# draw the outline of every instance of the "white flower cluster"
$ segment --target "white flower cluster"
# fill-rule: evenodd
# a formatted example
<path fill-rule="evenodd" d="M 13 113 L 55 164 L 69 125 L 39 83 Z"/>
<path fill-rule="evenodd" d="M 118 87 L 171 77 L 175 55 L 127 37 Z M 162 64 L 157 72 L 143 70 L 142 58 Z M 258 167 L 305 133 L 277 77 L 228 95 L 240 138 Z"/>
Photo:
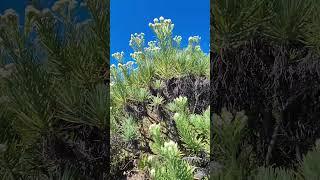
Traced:
<path fill-rule="evenodd" d="M 117 61 L 121 63 L 122 61 L 123 63 L 124 54 L 123 50 L 122 52 L 117 52 L 112 54 L 112 57 L 116 59 Z"/>
<path fill-rule="evenodd" d="M 52 7 L 52 11 L 60 13 L 64 13 L 62 12 L 66 9 L 64 8 L 69 8 L 67 9 L 72 10 L 76 8 L 78 4 L 79 3 L 75 0 L 60 0 L 56 1 Z"/>
<path fill-rule="evenodd" d="M 1 16 L 0 14 L 0 20 L 1 24 L 3 22 L 4 24 L 3 25 L 7 24 L 14 25 L 18 25 L 19 16 L 18 15 L 15 10 L 11 9 L 7 9 L 3 12 L 5 13 Z"/>
<path fill-rule="evenodd" d="M 165 142 L 164 145 L 165 146 L 161 148 L 161 151 L 164 152 L 162 153 L 171 157 L 176 157 L 180 155 L 179 150 L 176 143 L 171 140 L 169 142 Z"/>
<path fill-rule="evenodd" d="M 52 13 L 50 9 L 46 8 L 41 11 L 41 16 L 44 17 L 51 17 L 52 15 Z"/>
<path fill-rule="evenodd" d="M 173 119 L 177 120 L 178 119 L 181 117 L 180 113 L 174 113 Z"/>
<path fill-rule="evenodd" d="M 198 45 L 201 39 L 201 37 L 197 36 L 191 36 L 190 38 L 189 36 L 188 42 L 189 40 L 189 45 L 194 46 Z"/>
<path fill-rule="evenodd" d="M 133 61 L 128 61 L 128 62 L 124 64 L 120 63 L 118 63 L 118 67 L 120 68 L 133 69 L 133 65 L 137 63 Z M 111 71 L 112 70 L 116 69 L 116 67 L 113 63 L 110 67 Z"/>
<path fill-rule="evenodd" d="M 33 19 L 34 17 L 38 17 L 41 13 L 40 11 L 33 6 L 32 5 L 28 5 L 25 9 L 25 14 L 27 19 Z"/>
<path fill-rule="evenodd" d="M 176 42 L 176 44 L 179 46 L 182 40 L 182 37 L 180 36 L 176 36 L 172 39 Z"/>
<path fill-rule="evenodd" d="M 171 21 L 171 19 L 163 19 L 165 18 L 161 16 L 159 19 L 155 18 L 154 21 L 154 23 L 149 23 L 149 27 L 152 28 L 156 35 L 160 41 L 166 41 L 167 39 L 167 38 L 171 37 L 172 32 L 174 27 L 174 25 Z"/>
<path fill-rule="evenodd" d="M 202 51 L 200 45 L 196 45 L 195 48 L 196 51 Z"/>
<path fill-rule="evenodd" d="M 138 52 L 130 53 L 130 56 L 134 59 L 138 61 L 143 59 L 144 55 L 141 51 L 136 51 Z"/>
<path fill-rule="evenodd" d="M 154 159 L 154 155 L 149 155 L 147 159 L 147 161 L 151 163 Z"/>
<path fill-rule="evenodd" d="M 157 41 L 151 41 L 147 43 L 149 44 L 148 45 L 149 47 L 144 48 L 145 52 L 150 53 L 159 52 L 161 48 L 159 47 L 157 47 Z"/>
<path fill-rule="evenodd" d="M 125 67 L 129 69 L 133 69 L 133 65 L 137 63 L 133 61 L 129 61 L 125 64 L 124 65 Z"/>
<path fill-rule="evenodd" d="M 47 8 L 46 8 L 41 11 L 37 9 L 33 6 L 32 5 L 28 5 L 25 9 L 25 30 L 26 30 L 28 34 L 34 27 L 36 19 L 40 17 L 43 18 L 52 18 L 53 16 L 53 14 L 51 10 Z"/>
<path fill-rule="evenodd" d="M 149 47 L 156 47 L 157 45 L 157 41 L 149 41 L 148 44 Z"/>
<path fill-rule="evenodd" d="M 33 6 L 32 5 L 28 5 L 25 9 L 25 16 L 28 21 L 31 21 L 38 17 L 52 17 L 53 15 L 51 10 L 47 8 L 46 8 L 41 11 L 37 9 Z"/>
<path fill-rule="evenodd" d="M 129 44 L 134 50 L 135 51 L 141 51 L 143 49 L 144 43 L 144 38 L 145 34 L 143 33 L 137 34 L 139 33 L 134 33 L 136 34 L 131 34 L 131 38 L 129 42 Z"/>
<path fill-rule="evenodd" d="M 156 172 L 154 168 L 153 167 L 150 171 L 150 173 L 151 177 L 155 177 L 155 174 Z"/>

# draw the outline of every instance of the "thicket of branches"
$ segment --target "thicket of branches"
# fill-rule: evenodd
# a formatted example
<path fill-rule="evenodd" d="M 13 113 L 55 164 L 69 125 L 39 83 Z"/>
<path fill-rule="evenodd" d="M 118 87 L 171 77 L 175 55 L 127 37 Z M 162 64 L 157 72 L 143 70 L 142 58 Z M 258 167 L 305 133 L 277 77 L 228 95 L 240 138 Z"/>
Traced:
<path fill-rule="evenodd" d="M 260 166 L 268 166 L 272 165 L 282 168 L 287 168 L 295 170 L 299 167 L 299 163 L 305 154 L 314 147 L 316 139 L 320 137 L 319 131 L 320 125 L 320 60 L 319 52 L 320 42 L 320 18 L 319 13 L 320 5 L 319 1 L 309 0 L 274 0 L 270 1 L 260 0 L 248 1 L 224 0 L 214 2 L 211 10 L 212 20 L 211 24 L 212 32 L 211 40 L 213 49 L 211 53 L 211 108 L 214 113 L 220 114 L 224 106 L 230 111 L 245 110 L 247 117 L 247 128 L 237 149 L 236 158 L 243 151 L 249 151 L 255 155 L 254 162 L 249 161 L 242 161 L 241 166 L 246 166 L 246 172 L 255 168 L 252 164 Z M 216 142 L 212 141 L 213 149 L 213 159 L 217 158 L 214 147 Z M 219 136 L 219 132 L 213 132 L 213 137 Z M 250 151 L 245 147 L 251 147 Z"/>

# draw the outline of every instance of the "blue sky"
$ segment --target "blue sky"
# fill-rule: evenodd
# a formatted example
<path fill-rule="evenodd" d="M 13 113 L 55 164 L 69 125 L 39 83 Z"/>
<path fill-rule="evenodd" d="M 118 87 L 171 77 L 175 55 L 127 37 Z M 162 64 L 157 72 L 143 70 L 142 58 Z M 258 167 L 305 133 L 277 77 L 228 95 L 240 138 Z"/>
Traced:
<path fill-rule="evenodd" d="M 209 52 L 209 45 L 210 37 L 209 28 L 210 16 L 209 14 L 210 0 L 110 0 L 111 6 L 111 20 L 110 24 L 111 34 L 111 54 L 120 51 L 124 51 L 128 59 L 132 50 L 129 45 L 130 35 L 134 33 L 138 33 L 142 32 L 146 34 L 146 42 L 155 39 L 153 32 L 148 26 L 149 22 L 153 22 L 153 19 L 162 16 L 165 18 L 170 18 L 175 25 L 173 35 L 181 35 L 183 39 L 182 42 L 182 46 L 186 46 L 188 37 L 190 36 L 199 35 L 201 38 L 201 47 L 205 52 Z M 24 9 L 28 2 L 28 0 L 1 0 L 0 9 L 1 14 L 5 9 L 10 8 L 15 9 L 20 15 L 24 16 Z M 51 4 L 55 0 L 44 0 L 44 5 Z M 115 59 L 111 58 L 111 63 L 115 63 Z M 19 17 L 22 22 L 24 17 Z"/>
<path fill-rule="evenodd" d="M 24 10 L 25 8 L 31 0 L 1 0 L 0 9 L 0 13 L 3 14 L 4 10 L 9 9 L 7 8 L 11 8 L 15 10 L 21 16 L 25 15 L 24 14 Z M 47 6 L 45 5 L 50 5 L 55 1 L 53 0 L 41 0 L 42 4 L 42 5 Z M 21 19 L 22 21 L 22 17 L 20 17 Z"/>
<path fill-rule="evenodd" d="M 24 21 L 25 6 L 29 5 L 32 0 L 0 0 L 0 14 L 3 14 L 6 9 L 13 9 L 19 14 L 20 18 L 20 22 L 23 23 Z M 37 0 L 39 1 L 42 8 L 49 8 L 53 5 L 56 0 Z M 79 10 L 76 16 L 77 20 L 82 20 L 86 18 L 89 15 L 80 8 L 80 12 Z"/>
<path fill-rule="evenodd" d="M 19 0 L 1 0 L 0 7 L 0 13 L 3 14 L 5 9 L 11 8 L 17 11 L 19 14 L 20 15 L 24 13 L 24 10 L 27 3 L 27 0 L 23 1 Z"/>
<path fill-rule="evenodd" d="M 201 38 L 201 47 L 205 52 L 209 52 L 210 34 L 209 28 L 210 20 L 210 13 L 209 15 L 210 4 L 210 0 L 110 0 L 111 14 L 110 31 L 111 29 L 111 53 L 124 51 L 126 55 L 126 58 L 130 58 L 129 54 L 133 51 L 129 45 L 130 35 L 136 33 L 144 32 L 145 34 L 146 42 L 155 39 L 154 35 L 152 31 L 148 26 L 149 22 L 153 22 L 153 19 L 162 16 L 171 19 L 175 26 L 173 33 L 173 35 L 182 35 L 182 46 L 187 45 L 187 40 L 189 36 L 199 35 Z M 116 63 L 116 61 L 111 57 L 111 63 Z"/>

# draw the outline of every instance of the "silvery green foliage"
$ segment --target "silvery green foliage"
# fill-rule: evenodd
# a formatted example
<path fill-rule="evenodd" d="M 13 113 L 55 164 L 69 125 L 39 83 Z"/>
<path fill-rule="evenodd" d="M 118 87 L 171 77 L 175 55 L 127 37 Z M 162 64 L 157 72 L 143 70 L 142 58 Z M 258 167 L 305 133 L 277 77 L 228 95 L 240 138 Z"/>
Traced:
<path fill-rule="evenodd" d="M 179 46 L 182 40 L 181 36 L 172 37 L 172 33 L 174 26 L 171 20 L 161 17 L 148 24 L 155 34 L 156 39 L 145 44 L 145 33 L 132 33 L 129 43 L 134 52 L 130 54 L 130 58 L 135 61 L 127 61 L 124 52 L 118 52 L 111 55 L 118 61 L 118 65 L 111 65 L 111 120 L 113 129 L 112 136 L 119 136 L 124 137 L 126 143 L 129 144 L 129 137 L 135 137 L 140 146 L 150 150 L 155 154 L 151 156 L 150 152 L 141 150 L 139 158 L 139 162 L 141 169 L 155 179 L 193 179 L 194 174 L 192 166 L 182 158 L 191 155 L 197 156 L 201 154 L 208 158 L 209 156 L 209 145 L 210 127 L 209 108 L 201 114 L 192 114 L 188 106 L 188 100 L 185 96 L 169 100 L 160 93 L 158 93 L 168 86 L 166 82 L 171 79 L 187 76 L 205 77 L 209 78 L 209 56 L 202 51 L 199 45 L 201 37 L 197 36 L 190 37 L 189 44 L 186 48 Z M 129 123 L 128 119 L 129 115 L 133 115 L 137 124 Z M 124 150 L 124 157 L 133 158 L 132 154 L 128 153 Z M 171 132 L 174 121 L 176 124 L 177 132 Z M 134 127 L 140 127 L 137 134 L 133 132 Z M 171 117 L 161 115 L 162 112 L 167 114 Z M 180 143 L 175 142 L 176 139 L 181 139 Z M 151 89 L 159 92 L 157 93 L 153 92 Z M 177 134 L 172 136 L 168 134 Z M 123 119 L 127 119 L 124 123 Z"/>
<path fill-rule="evenodd" d="M 162 134 L 161 129 L 161 124 L 152 124 L 149 129 L 150 129 L 150 133 L 153 140 L 150 144 L 151 149 L 155 154 L 148 157 L 153 160 L 150 164 L 150 171 L 155 179 L 193 179 L 193 170 L 192 166 L 182 159 L 181 153 L 176 144 L 171 140 L 167 141 L 164 134 Z M 189 114 L 187 111 L 187 98 L 183 97 L 179 97 L 174 100 L 169 106 L 171 110 L 175 110 L 175 114 L 174 117 L 181 140 L 187 149 L 191 150 L 190 154 L 195 154 L 195 155 L 201 151 L 205 151 L 209 155 L 210 126 L 209 109 L 202 115 Z"/>
<path fill-rule="evenodd" d="M 268 179 L 277 180 L 290 180 L 294 179 L 294 178 L 293 174 L 289 174 L 292 173 L 288 171 L 283 169 L 270 167 L 264 168 L 266 167 L 263 167 L 258 169 L 258 173 L 255 175 L 253 179 L 258 180 L 270 180 Z"/>
<path fill-rule="evenodd" d="M 179 134 L 187 149 L 189 149 L 195 153 L 199 153 L 201 151 L 205 151 L 209 154 L 210 124 L 210 112 L 209 108 L 205 111 L 203 115 L 199 115 L 191 114 L 187 111 L 187 98 L 183 97 L 178 97 L 180 98 L 175 99 L 173 103 L 169 105 L 175 113 L 173 119 L 175 120 Z"/>
<path fill-rule="evenodd" d="M 138 129 L 136 123 L 132 117 L 131 117 L 124 119 L 122 122 L 122 134 L 125 141 L 130 141 L 136 139 L 138 136 Z"/>
<path fill-rule="evenodd" d="M 282 180 L 293 180 L 316 179 L 320 177 L 319 173 L 320 167 L 319 161 L 320 155 L 319 140 L 316 142 L 315 147 L 304 156 L 300 163 L 297 172 L 291 169 L 277 168 L 270 166 L 257 168 L 253 163 L 252 169 L 245 169 L 249 167 L 242 167 L 243 165 L 242 160 L 250 160 L 250 148 L 241 147 L 241 151 L 237 157 L 237 148 L 241 143 L 241 139 L 245 136 L 247 118 L 244 113 L 244 111 L 238 112 L 234 114 L 228 111 L 224 107 L 220 115 L 215 114 L 213 115 L 214 125 L 214 146 L 216 147 L 213 152 L 215 159 L 222 163 L 224 167 L 218 172 L 212 172 L 211 177 L 223 179 L 232 179 L 242 177 L 246 177 L 253 180 L 265 180 L 269 179 Z"/>
<path fill-rule="evenodd" d="M 213 171 L 211 176 L 215 178 L 226 179 L 232 179 L 242 177 L 245 172 L 245 168 L 242 164 L 242 160 L 245 161 L 249 160 L 250 148 L 251 147 L 241 146 L 242 139 L 245 135 L 247 123 L 247 117 L 244 111 L 241 111 L 236 113 L 232 113 L 225 108 L 223 108 L 221 114 L 212 114 L 213 128 L 213 149 L 211 150 L 214 158 L 216 161 L 222 164 L 223 168 L 218 171 Z M 239 154 L 238 147 L 241 147 Z"/>
<path fill-rule="evenodd" d="M 262 167 L 258 168 L 255 172 L 254 170 L 253 173 L 252 179 L 255 180 L 265 180 L 269 179 L 282 180 L 314 180 L 319 179 L 320 175 L 319 173 L 320 167 L 319 161 L 320 159 L 320 152 L 319 143 L 318 145 L 319 139 L 316 143 L 315 147 L 306 154 L 300 163 L 300 165 L 297 172 L 292 170 L 287 170 L 279 168 L 275 168 L 270 166 L 268 167 Z"/>
<path fill-rule="evenodd" d="M 304 157 L 302 162 L 301 163 L 300 167 L 300 171 L 302 175 L 305 179 L 316 179 L 320 177 L 320 163 L 319 165 L 320 159 L 320 140 L 318 139 L 313 150 L 308 152 Z"/>
<path fill-rule="evenodd" d="M 178 150 L 177 145 L 172 141 L 171 141 L 164 143 L 164 145 L 160 150 L 160 154 L 158 154 L 164 158 L 163 163 L 167 164 L 165 166 L 161 166 L 161 164 L 158 164 L 158 167 L 155 168 L 154 179 L 160 179 L 158 180 L 164 179 L 162 180 L 168 179 L 172 179 L 172 180 L 176 179 L 180 179 L 189 180 L 193 179 L 192 169 L 186 162 L 181 159 L 180 151 Z M 160 159 L 157 163 L 161 163 Z"/>
<path fill-rule="evenodd" d="M 153 139 L 153 142 L 151 142 L 151 147 L 153 151 L 156 155 L 150 155 L 148 158 L 148 162 L 150 169 L 150 174 L 154 179 L 158 180 L 173 179 L 171 180 L 178 179 L 189 180 L 193 179 L 193 170 L 189 164 L 186 161 L 182 160 L 181 152 L 178 148 L 176 143 L 172 141 L 165 142 L 161 133 L 161 128 L 159 124 L 154 124 L 150 126 L 150 133 Z"/>

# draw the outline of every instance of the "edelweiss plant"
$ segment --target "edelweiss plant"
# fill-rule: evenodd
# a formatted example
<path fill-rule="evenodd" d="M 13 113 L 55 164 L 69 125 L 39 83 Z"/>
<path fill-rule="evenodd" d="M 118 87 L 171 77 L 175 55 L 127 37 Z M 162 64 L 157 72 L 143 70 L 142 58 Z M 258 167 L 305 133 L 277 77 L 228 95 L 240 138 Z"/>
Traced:
<path fill-rule="evenodd" d="M 174 25 L 171 20 L 162 17 L 154 19 L 153 23 L 148 24 L 156 35 L 156 39 L 147 43 L 145 48 L 145 34 L 132 34 L 129 43 L 134 52 L 130 54 L 134 62 L 124 60 L 124 53 L 117 52 L 112 55 L 120 64 L 111 66 L 111 101 L 112 137 L 122 137 L 124 148 L 121 153 L 113 154 L 113 160 L 121 164 L 127 164 L 125 159 L 137 159 L 138 165 L 132 164 L 132 168 L 124 169 L 128 172 L 134 169 L 138 169 L 149 177 L 156 179 L 192 179 L 199 176 L 208 178 L 209 142 L 210 129 L 209 106 L 207 101 L 209 82 L 209 56 L 202 51 L 199 45 L 200 36 L 189 37 L 189 45 L 185 48 L 180 48 L 182 37 L 178 36 L 172 37 Z M 133 129 L 137 129 L 138 134 L 133 135 Z M 132 123 L 128 123 L 128 119 L 133 119 Z M 192 162 L 194 158 L 199 162 Z"/>
<path fill-rule="evenodd" d="M 0 179 L 12 180 L 21 179 L 102 179 L 108 178 L 109 142 L 108 123 L 109 109 L 109 89 L 106 85 L 109 80 L 108 68 L 109 38 L 109 0 L 83 0 L 86 4 L 80 8 L 88 13 L 88 17 L 80 21 L 75 17 L 80 7 L 76 0 L 59 0 L 54 2 L 52 7 L 43 7 L 37 3 L 33 3 L 26 7 L 24 23 L 19 22 L 19 16 L 11 9 L 7 10 L 0 17 L 0 164 Z"/>

